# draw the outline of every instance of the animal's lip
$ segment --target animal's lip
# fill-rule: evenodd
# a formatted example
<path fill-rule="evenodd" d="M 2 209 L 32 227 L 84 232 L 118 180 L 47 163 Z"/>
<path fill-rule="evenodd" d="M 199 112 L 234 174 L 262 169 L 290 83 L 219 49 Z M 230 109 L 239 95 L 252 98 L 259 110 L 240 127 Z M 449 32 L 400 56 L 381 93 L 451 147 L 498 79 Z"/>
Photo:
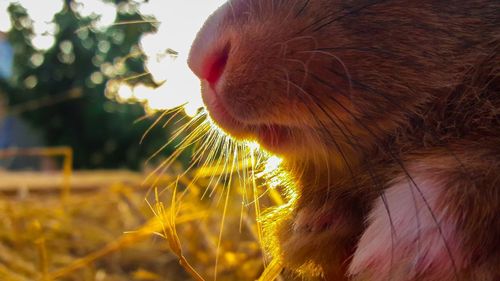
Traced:
<path fill-rule="evenodd" d="M 273 150 L 279 146 L 286 144 L 289 138 L 289 133 L 290 129 L 286 126 L 274 124 L 248 124 L 234 117 L 218 96 L 217 90 L 211 85 L 205 85 L 209 87 L 203 87 L 202 96 L 211 118 L 218 125 L 227 133 L 238 139 L 244 139 L 255 140 L 257 141 L 266 148 Z"/>
<path fill-rule="evenodd" d="M 248 133 L 248 129 L 239 121 L 231 115 L 221 101 L 216 92 L 216 90 L 211 83 L 207 81 L 202 81 L 202 97 L 208 112 L 213 121 L 226 132 L 233 136 L 237 138 L 243 138 L 247 137 Z"/>

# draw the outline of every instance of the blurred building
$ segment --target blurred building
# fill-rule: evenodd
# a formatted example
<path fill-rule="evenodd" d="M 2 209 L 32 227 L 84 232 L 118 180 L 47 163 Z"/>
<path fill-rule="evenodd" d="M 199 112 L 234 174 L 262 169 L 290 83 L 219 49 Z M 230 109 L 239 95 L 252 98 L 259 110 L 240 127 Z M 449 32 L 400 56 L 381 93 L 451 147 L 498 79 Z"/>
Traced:
<path fill-rule="evenodd" d="M 40 135 L 34 130 L 23 120 L 19 117 L 10 113 L 9 106 L 9 95 L 0 89 L 0 151 L 16 149 L 22 149 L 38 147 L 43 147 L 44 143 Z M 0 170 L 38 170 L 46 168 L 48 160 L 35 157 L 19 156 L 0 158 Z M 0 80 L 7 80 L 12 76 L 14 52 L 4 33 L 0 32 Z"/>
<path fill-rule="evenodd" d="M 8 99 L 7 95 L 0 90 L 0 150 L 13 149 L 19 149 L 37 147 L 43 146 L 43 142 L 38 134 L 32 129 L 20 118 L 9 114 Z M 27 157 L 16 156 L 12 157 L 0 158 L 0 169 L 15 170 L 37 170 L 42 169 L 43 163 L 42 159 Z"/>
<path fill-rule="evenodd" d="M 13 50 L 9 42 L 8 42 L 4 33 L 0 32 L 0 79 L 5 79 L 9 78 L 12 74 L 13 56 Z"/>

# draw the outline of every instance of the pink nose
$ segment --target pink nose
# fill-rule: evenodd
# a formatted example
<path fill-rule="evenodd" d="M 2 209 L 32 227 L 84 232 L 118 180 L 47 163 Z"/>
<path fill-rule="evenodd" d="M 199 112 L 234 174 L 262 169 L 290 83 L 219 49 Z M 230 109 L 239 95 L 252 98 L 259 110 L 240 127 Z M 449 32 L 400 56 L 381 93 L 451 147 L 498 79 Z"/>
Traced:
<path fill-rule="evenodd" d="M 223 73 L 226 66 L 229 55 L 230 45 L 228 44 L 221 52 L 217 53 L 211 57 L 207 58 L 205 65 L 204 73 L 206 73 L 206 77 L 202 77 L 208 81 L 212 88 L 215 88 L 215 86 L 220 79 Z"/>
<path fill-rule="evenodd" d="M 225 9 L 228 9 L 224 5 L 212 15 L 208 19 L 203 27 L 199 32 L 191 48 L 188 63 L 193 72 L 202 80 L 206 80 L 213 89 L 220 80 L 224 73 L 229 57 L 231 46 L 228 38 L 224 34 L 221 25 L 222 18 L 225 13 Z"/>

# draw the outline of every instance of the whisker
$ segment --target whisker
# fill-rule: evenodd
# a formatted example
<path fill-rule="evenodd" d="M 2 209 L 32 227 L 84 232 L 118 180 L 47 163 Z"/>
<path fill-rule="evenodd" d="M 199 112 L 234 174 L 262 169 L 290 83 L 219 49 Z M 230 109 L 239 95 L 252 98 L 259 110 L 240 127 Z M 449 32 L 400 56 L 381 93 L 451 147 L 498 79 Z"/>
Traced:
<path fill-rule="evenodd" d="M 165 149 L 183 133 L 185 132 L 194 125 L 195 125 L 198 120 L 202 117 L 202 115 L 198 115 L 198 116 L 192 119 L 188 122 L 182 126 L 171 136 L 170 140 L 161 147 L 150 156 L 146 161 L 147 164 L 150 161 L 158 155 Z M 187 137 L 183 139 L 179 145 L 180 146 L 185 143 L 190 142 L 194 139 L 198 137 L 199 131 L 195 130 L 193 130 Z M 176 150 L 176 152 L 178 151 L 182 151 L 180 150 Z"/>
<path fill-rule="evenodd" d="M 116 22 L 112 24 L 109 25 L 109 27 L 123 26 L 125 25 L 144 24 L 161 24 L 161 21 L 153 20 L 134 20 L 130 21 L 126 21 Z M 92 29 L 94 28 L 93 24 L 89 24 L 89 25 L 84 26 L 77 29 L 75 32 L 76 33 L 83 31 L 83 30 Z"/>
<path fill-rule="evenodd" d="M 309 30 L 312 30 L 312 32 L 317 32 L 321 30 L 329 25 L 346 17 L 357 13 L 372 6 L 383 2 L 383 0 L 377 0 L 375 1 L 370 1 L 367 3 L 354 8 L 349 10 L 345 9 L 340 10 L 330 14 L 315 21 L 311 24 L 305 27 L 296 34 L 301 34 Z"/>
<path fill-rule="evenodd" d="M 347 67 L 343 61 L 338 56 L 333 54 L 334 53 L 327 52 L 325 51 L 316 50 L 312 51 L 303 51 L 300 53 L 305 53 L 320 54 L 332 57 L 333 58 L 341 65 L 344 70 L 346 78 L 348 81 L 349 85 L 349 89 L 352 89 L 352 79 Z"/>
<path fill-rule="evenodd" d="M 310 0 L 306 0 L 303 5 L 298 11 L 295 15 L 295 18 L 297 18 L 303 14 L 306 10 L 310 2 Z"/>
<path fill-rule="evenodd" d="M 168 113 L 167 111 L 164 111 L 153 123 L 145 132 L 142 136 L 140 140 L 140 144 L 142 144 L 147 135 L 151 132 L 151 131 Z M 144 118 L 143 116 L 144 119 L 149 117 L 147 114 Z"/>
<path fill-rule="evenodd" d="M 423 198 L 424 194 L 418 186 L 415 181 L 406 168 L 401 160 L 395 154 L 391 149 L 387 148 L 382 150 L 388 153 L 392 160 L 396 162 L 400 166 L 406 177 L 410 180 L 412 184 L 417 190 L 424 203 L 431 214 L 433 220 L 437 227 L 441 237 L 444 243 L 449 256 L 452 262 L 456 279 L 458 280 L 458 270 L 456 266 L 456 263 L 452 255 L 451 250 L 444 236 L 441 224 L 439 222 L 436 217 L 434 212 L 431 207 L 426 198 Z M 373 131 L 357 118 L 348 108 L 344 106 L 332 96 L 329 97 L 340 106 L 344 110 L 351 115 L 353 119 L 375 138 L 380 142 L 382 141 L 379 136 L 373 133 Z M 314 76 L 310 76 L 316 79 L 320 77 Z M 416 198 L 414 198 L 414 203 L 416 207 Z M 388 209 L 388 206 L 385 207 Z M 386 202 L 383 203 L 386 204 Z"/>
<path fill-rule="evenodd" d="M 331 133 L 322 121 L 318 120 L 319 125 L 321 126 L 330 137 L 341 157 L 346 165 L 353 180 L 356 181 L 356 176 L 355 178 L 354 172 L 348 159 L 344 152 L 341 148 L 340 144 L 338 143 L 336 139 Z M 297 88 L 300 92 L 304 93 L 306 97 L 312 99 L 312 96 L 311 96 L 301 87 L 292 81 L 286 81 L 289 83 L 293 86 Z M 331 120 L 334 125 L 342 132 L 343 132 L 343 130 L 336 121 L 332 118 Z M 314 111 L 308 108 L 311 112 L 312 116 L 314 116 Z M 322 111 L 324 111 L 324 109 L 320 106 L 319 106 Z M 306 103 L 304 102 L 304 104 L 308 104 Z M 301 96 L 303 95 L 298 95 Z"/>

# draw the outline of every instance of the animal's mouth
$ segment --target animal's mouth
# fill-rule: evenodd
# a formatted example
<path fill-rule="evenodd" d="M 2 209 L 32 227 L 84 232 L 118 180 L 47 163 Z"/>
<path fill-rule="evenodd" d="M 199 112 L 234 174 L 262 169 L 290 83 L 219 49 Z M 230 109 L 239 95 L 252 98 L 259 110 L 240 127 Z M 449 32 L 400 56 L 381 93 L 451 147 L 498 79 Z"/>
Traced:
<path fill-rule="evenodd" d="M 194 44 L 189 63 L 191 68 L 194 72 L 202 81 L 202 94 L 204 102 L 211 118 L 221 129 L 233 137 L 240 140 L 251 140 L 256 141 L 268 150 L 278 153 L 290 144 L 292 128 L 285 126 L 263 121 L 259 122 L 251 121 L 247 121 L 232 108 L 229 101 L 224 98 L 224 87 L 231 55 L 232 46 L 229 39 L 225 44 L 220 43 L 209 49 L 198 49 L 199 44 Z"/>
<path fill-rule="evenodd" d="M 291 131 L 292 129 L 286 126 L 275 124 L 251 124 L 240 120 L 229 111 L 223 101 L 218 96 L 215 89 L 209 85 L 204 85 L 207 87 L 203 87 L 202 94 L 205 104 L 211 118 L 221 129 L 233 137 L 240 140 L 255 140 L 265 148 L 269 150 L 277 152 L 283 149 L 291 141 Z"/>

